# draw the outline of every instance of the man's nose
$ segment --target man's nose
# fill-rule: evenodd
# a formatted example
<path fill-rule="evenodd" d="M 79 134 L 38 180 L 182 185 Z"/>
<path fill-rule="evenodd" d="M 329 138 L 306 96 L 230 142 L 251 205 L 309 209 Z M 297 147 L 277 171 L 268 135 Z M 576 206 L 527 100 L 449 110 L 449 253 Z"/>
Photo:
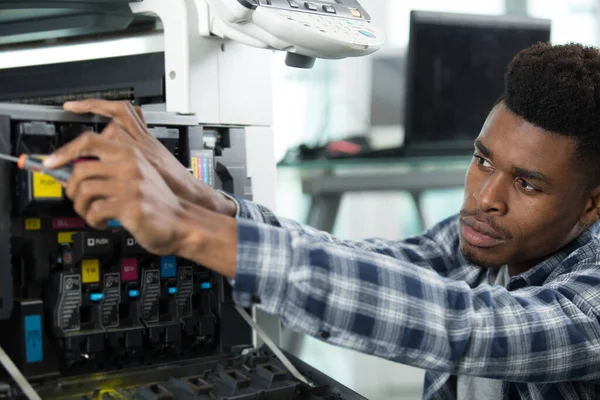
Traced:
<path fill-rule="evenodd" d="M 478 204 L 479 207 L 482 211 L 490 213 L 496 213 L 503 216 L 507 211 L 506 194 L 506 180 L 501 175 L 496 173 L 489 176 L 483 183 L 479 191 L 475 191 L 473 195 Z"/>

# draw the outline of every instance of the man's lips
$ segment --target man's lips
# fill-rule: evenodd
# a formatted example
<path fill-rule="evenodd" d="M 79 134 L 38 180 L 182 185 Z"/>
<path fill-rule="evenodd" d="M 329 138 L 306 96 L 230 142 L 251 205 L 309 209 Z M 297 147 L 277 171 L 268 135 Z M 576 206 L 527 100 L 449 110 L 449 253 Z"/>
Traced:
<path fill-rule="evenodd" d="M 496 246 L 505 240 L 503 236 L 489 225 L 479 221 L 473 217 L 465 217 L 460 219 L 461 225 L 462 237 L 470 244 L 477 247 L 483 247 L 487 248 Z"/>

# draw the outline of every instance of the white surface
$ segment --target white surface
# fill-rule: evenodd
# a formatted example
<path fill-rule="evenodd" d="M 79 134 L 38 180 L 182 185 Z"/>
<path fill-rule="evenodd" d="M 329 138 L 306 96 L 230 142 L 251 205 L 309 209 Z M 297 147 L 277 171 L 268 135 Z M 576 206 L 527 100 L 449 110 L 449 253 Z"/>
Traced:
<path fill-rule="evenodd" d="M 127 37 L 108 39 L 99 39 L 84 41 L 76 41 L 59 45 L 53 44 L 29 44 L 9 50 L 0 51 L 0 69 L 6 69 L 19 67 L 54 64 L 58 63 L 134 55 L 160 52 L 164 51 L 164 38 L 162 32 L 156 32 L 151 34 L 135 35 Z"/>
<path fill-rule="evenodd" d="M 198 28 L 197 13 L 192 2 L 184 0 L 171 0 L 167 2 L 162 0 L 145 0 L 141 2 L 130 3 L 131 10 L 135 13 L 151 14 L 158 17 L 162 22 L 164 29 L 164 47 L 165 55 L 167 111 L 188 114 L 192 113 L 191 103 L 190 50 L 195 44 L 195 39 L 199 39 Z"/>
<path fill-rule="evenodd" d="M 274 143 L 273 130 L 268 127 L 248 127 L 246 140 L 247 162 L 248 173 L 252 180 L 252 184 L 254 196 L 254 201 L 267 207 L 272 210 L 276 210 L 276 192 L 275 188 L 276 182 L 276 169 L 274 151 Z"/>
<path fill-rule="evenodd" d="M 598 35 L 598 10 L 595 0 L 553 0 L 550 2 L 546 0 L 528 0 L 528 14 L 534 17 L 547 18 L 551 19 L 552 23 L 552 30 L 551 41 L 556 44 L 562 44 L 570 42 L 576 42 L 584 44 L 597 46 L 600 42 Z"/>
<path fill-rule="evenodd" d="M 218 54 L 218 68 L 220 119 L 221 123 L 257 126 L 271 126 L 273 118 L 272 75 L 272 51 L 255 49 L 239 43 L 229 41 L 220 47 Z M 202 86 L 194 86 L 196 96 L 205 96 Z M 274 181 L 275 161 L 274 155 L 270 155 L 268 159 L 272 164 Z M 273 148 L 274 144 L 272 135 L 268 147 Z M 253 140 L 253 136 L 249 135 L 247 143 Z M 257 153 L 261 155 L 261 150 L 256 148 Z"/>

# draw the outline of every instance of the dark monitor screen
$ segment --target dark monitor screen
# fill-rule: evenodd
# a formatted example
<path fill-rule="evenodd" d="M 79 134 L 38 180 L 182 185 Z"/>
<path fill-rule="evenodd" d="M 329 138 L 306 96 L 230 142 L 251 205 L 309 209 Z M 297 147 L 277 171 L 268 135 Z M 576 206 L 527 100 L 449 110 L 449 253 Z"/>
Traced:
<path fill-rule="evenodd" d="M 551 25 L 549 20 L 535 19 L 523 16 L 488 16 L 412 11 L 410 21 L 410 34 L 407 58 L 405 112 L 405 139 L 407 143 L 462 141 L 471 143 L 477 137 L 490 110 L 503 91 L 503 80 L 507 65 L 519 51 L 541 41 L 546 42 L 550 41 Z"/>

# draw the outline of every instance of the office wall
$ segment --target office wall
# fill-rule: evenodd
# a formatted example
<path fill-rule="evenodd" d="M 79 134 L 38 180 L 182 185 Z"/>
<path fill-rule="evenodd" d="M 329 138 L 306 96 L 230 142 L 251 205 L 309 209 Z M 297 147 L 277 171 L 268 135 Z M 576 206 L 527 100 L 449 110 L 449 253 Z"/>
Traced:
<path fill-rule="evenodd" d="M 291 70 L 284 66 L 282 55 L 274 55 L 274 71 L 276 78 L 274 87 L 276 155 L 281 159 L 287 149 L 301 143 L 324 143 L 327 139 L 343 137 L 352 133 L 371 132 L 377 145 L 395 144 L 402 141 L 402 126 L 370 128 L 371 63 L 377 57 L 403 54 L 408 40 L 408 13 L 413 9 L 492 14 L 504 13 L 507 8 L 504 0 L 458 0 L 451 2 L 443 0 L 362 0 L 376 22 L 387 31 L 388 41 L 384 49 L 372 56 L 340 61 L 318 61 L 313 71 Z M 415 400 L 421 397 L 423 371 L 330 346 L 315 339 L 306 338 L 299 343 L 300 353 L 304 359 L 372 400 Z M 402 238 L 420 231 L 415 207 L 410 196 L 403 192 L 350 194 L 344 198 L 334 233 L 342 238 L 357 239 L 368 237 Z M 517 4 L 518 0 L 512 0 L 509 10 L 526 10 L 530 15 L 553 19 L 553 41 L 557 43 L 576 41 L 598 45 L 598 28 L 595 0 L 530 0 L 524 4 Z M 303 172 L 282 168 L 278 173 L 277 210 L 278 214 L 303 221 L 308 209 L 308 198 L 302 194 L 299 180 Z M 462 190 L 442 190 L 426 193 L 423 200 L 427 223 L 431 225 L 448 215 L 459 210 L 462 197 Z"/>

